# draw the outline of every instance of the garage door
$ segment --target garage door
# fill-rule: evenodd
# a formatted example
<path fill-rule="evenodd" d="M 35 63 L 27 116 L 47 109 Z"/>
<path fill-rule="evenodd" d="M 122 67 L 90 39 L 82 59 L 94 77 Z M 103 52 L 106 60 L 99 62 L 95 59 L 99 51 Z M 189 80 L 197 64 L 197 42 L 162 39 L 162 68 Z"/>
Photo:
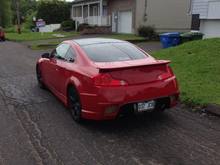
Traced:
<path fill-rule="evenodd" d="M 201 20 L 201 22 L 200 29 L 203 34 L 204 34 L 204 38 L 207 38 L 220 37 L 220 20 Z"/>
<path fill-rule="evenodd" d="M 124 12 L 119 12 L 118 25 L 118 32 L 121 33 L 132 33 L 132 12 L 130 11 L 122 11 Z"/>

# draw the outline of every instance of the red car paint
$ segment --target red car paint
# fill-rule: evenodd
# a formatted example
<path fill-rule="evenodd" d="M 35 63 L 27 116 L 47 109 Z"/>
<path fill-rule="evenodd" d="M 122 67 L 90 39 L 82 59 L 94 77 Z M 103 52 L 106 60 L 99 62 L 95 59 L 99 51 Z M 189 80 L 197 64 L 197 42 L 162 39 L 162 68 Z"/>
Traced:
<path fill-rule="evenodd" d="M 169 98 L 169 104 L 167 108 L 175 106 L 178 100 L 179 92 L 177 81 L 175 76 L 169 66 L 170 61 L 157 60 L 142 50 L 146 55 L 147 57 L 143 59 L 111 62 L 95 62 L 90 59 L 77 41 L 72 40 L 68 41 L 64 41 L 63 43 L 70 45 L 71 49 L 75 51 L 76 56 L 74 62 L 70 62 L 60 59 L 54 58 L 40 58 L 37 63 L 37 65 L 40 69 L 42 73 L 42 79 L 45 85 L 67 106 L 68 106 L 67 92 L 69 84 L 75 87 L 79 95 L 82 108 L 82 118 L 89 119 L 99 120 L 114 119 L 122 110 L 127 105 L 135 103 L 163 98 Z M 106 40 L 102 39 L 83 39 L 90 44 L 98 44 L 99 44 Z M 93 40 L 97 41 L 93 43 Z M 111 43 L 111 40 L 107 41 Z M 79 40 L 85 42 L 83 40 Z"/>
<path fill-rule="evenodd" d="M 0 28 L 0 41 L 5 41 L 5 34 L 2 28 Z"/>

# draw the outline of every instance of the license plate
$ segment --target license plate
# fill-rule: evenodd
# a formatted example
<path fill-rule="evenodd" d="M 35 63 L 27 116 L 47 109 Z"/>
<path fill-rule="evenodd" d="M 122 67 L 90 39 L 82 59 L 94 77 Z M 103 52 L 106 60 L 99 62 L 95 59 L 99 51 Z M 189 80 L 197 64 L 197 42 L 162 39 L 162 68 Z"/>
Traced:
<path fill-rule="evenodd" d="M 156 102 L 153 100 L 151 101 L 139 103 L 137 104 L 137 108 L 138 112 L 142 112 L 151 111 L 155 108 Z"/>

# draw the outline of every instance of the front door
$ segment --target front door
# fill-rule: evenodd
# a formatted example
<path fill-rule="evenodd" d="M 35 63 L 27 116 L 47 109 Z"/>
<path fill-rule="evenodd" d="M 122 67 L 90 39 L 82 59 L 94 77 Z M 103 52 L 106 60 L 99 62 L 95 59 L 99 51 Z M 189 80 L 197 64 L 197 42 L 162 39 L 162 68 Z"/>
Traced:
<path fill-rule="evenodd" d="M 119 11 L 118 20 L 118 33 L 132 33 L 132 11 L 121 11 L 120 13 Z"/>
<path fill-rule="evenodd" d="M 66 54 L 65 55 L 65 60 L 61 61 L 60 62 L 58 65 L 59 70 L 58 75 L 59 78 L 60 76 L 59 82 L 57 87 L 60 94 L 64 95 L 66 91 L 66 88 L 65 84 L 70 77 L 73 76 L 74 76 L 74 70 L 72 70 L 76 64 L 75 60 L 76 58 L 76 54 L 72 47 L 70 46 Z"/>
<path fill-rule="evenodd" d="M 118 17 L 117 12 L 113 12 L 112 15 L 112 32 L 117 32 L 117 23 Z"/>
<path fill-rule="evenodd" d="M 61 84 L 65 85 L 63 83 L 65 80 L 65 56 L 70 46 L 69 45 L 64 43 L 65 44 L 60 44 L 52 53 L 53 58 L 51 58 L 49 66 L 50 66 L 50 71 L 49 80 L 50 84 L 55 91 L 59 93 L 61 92 L 60 90 L 60 86 Z"/>

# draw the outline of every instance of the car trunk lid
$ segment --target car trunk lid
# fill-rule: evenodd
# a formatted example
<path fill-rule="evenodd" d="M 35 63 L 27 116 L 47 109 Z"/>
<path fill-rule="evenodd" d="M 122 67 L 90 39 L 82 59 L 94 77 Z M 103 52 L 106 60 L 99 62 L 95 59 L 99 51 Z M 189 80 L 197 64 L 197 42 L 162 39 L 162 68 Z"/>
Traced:
<path fill-rule="evenodd" d="M 139 84 L 144 83 L 148 83 L 162 80 L 162 79 L 170 77 L 172 75 L 169 71 L 168 65 L 171 61 L 157 60 L 146 60 L 148 61 L 144 60 L 125 61 L 121 62 L 101 63 L 95 63 L 96 67 L 100 70 L 100 73 L 108 73 L 113 79 L 122 80 L 126 81 L 129 85 Z"/>

